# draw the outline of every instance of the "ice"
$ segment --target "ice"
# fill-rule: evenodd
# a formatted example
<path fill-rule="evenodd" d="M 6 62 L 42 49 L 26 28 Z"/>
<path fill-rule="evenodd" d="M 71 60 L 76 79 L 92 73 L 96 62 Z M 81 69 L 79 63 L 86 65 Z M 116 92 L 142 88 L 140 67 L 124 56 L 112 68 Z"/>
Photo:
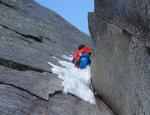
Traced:
<path fill-rule="evenodd" d="M 64 88 L 64 93 L 69 93 L 74 95 L 92 104 L 95 104 L 95 98 L 93 92 L 90 88 L 91 84 L 90 67 L 88 66 L 87 68 L 83 69 L 79 69 L 74 66 L 71 62 L 64 61 L 57 59 L 58 61 L 63 67 L 58 66 L 53 64 L 54 63 L 48 62 L 48 64 L 49 64 L 53 67 L 52 70 L 53 73 L 57 74 L 59 78 L 63 80 L 62 84 Z M 65 58 L 69 60 L 72 60 L 72 57 L 70 56 L 63 56 L 63 58 Z"/>

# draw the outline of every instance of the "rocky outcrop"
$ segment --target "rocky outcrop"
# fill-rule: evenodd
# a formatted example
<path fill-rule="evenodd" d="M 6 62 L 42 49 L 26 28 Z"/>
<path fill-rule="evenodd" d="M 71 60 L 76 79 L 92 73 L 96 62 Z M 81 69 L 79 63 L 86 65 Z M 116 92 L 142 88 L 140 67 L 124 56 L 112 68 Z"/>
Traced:
<path fill-rule="evenodd" d="M 54 12 L 43 7 L 38 4 L 32 0 L 0 0 L 0 101 L 0 111 L 1 115 L 101 115 L 112 115 L 112 112 L 110 110 L 102 101 L 98 99 L 98 107 L 90 104 L 72 95 L 62 93 L 63 88 L 62 85 L 62 81 L 52 72 L 51 67 L 47 62 L 51 62 L 54 64 L 59 65 L 56 58 L 63 59 L 61 55 L 70 55 L 76 48 L 79 44 L 86 43 L 90 43 L 90 38 L 86 35 L 78 30 Z"/>
<path fill-rule="evenodd" d="M 95 12 L 89 14 L 89 26 L 93 41 L 95 45 L 95 50 L 94 61 L 92 69 L 92 80 L 95 90 L 105 101 L 114 111 L 116 114 L 123 115 L 150 115 L 150 108 L 149 110 L 150 103 L 150 89 L 149 85 L 150 77 L 149 79 L 150 73 L 150 0 L 95 0 Z"/>

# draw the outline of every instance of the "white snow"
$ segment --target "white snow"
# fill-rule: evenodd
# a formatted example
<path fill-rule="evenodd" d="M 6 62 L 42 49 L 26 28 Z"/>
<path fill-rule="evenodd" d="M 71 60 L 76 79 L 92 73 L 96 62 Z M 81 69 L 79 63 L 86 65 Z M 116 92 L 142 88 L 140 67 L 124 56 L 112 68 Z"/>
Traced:
<path fill-rule="evenodd" d="M 52 67 L 52 72 L 58 75 L 59 78 L 63 80 L 63 83 L 62 84 L 64 88 L 64 93 L 69 93 L 74 95 L 84 100 L 85 101 L 92 103 L 90 104 L 95 104 L 95 98 L 93 92 L 90 88 L 90 85 L 91 81 L 90 83 L 91 78 L 90 73 L 90 67 L 88 67 L 84 69 L 79 69 L 74 66 L 71 62 L 63 61 L 56 58 L 54 58 L 58 60 L 58 62 L 64 67 L 62 67 L 55 65 L 50 62 L 47 63 L 50 64 L 53 68 Z M 72 59 L 72 57 L 70 56 L 62 56 L 62 57 L 67 59 L 71 61 Z"/>

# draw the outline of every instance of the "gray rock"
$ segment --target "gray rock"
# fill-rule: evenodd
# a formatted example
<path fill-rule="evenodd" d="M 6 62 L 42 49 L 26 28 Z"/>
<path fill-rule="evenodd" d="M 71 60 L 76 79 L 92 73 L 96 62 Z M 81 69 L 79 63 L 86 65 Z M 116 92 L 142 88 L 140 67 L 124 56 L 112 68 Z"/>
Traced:
<path fill-rule="evenodd" d="M 20 6 L 19 4 L 19 9 L 15 10 L 13 10 L 4 4 L 0 4 L 0 20 L 1 18 L 0 24 L 2 27 L 8 30 L 14 32 L 10 34 L 12 35 L 16 34 L 17 38 L 19 41 L 23 39 L 29 42 L 32 42 L 29 44 L 23 41 L 23 45 L 30 46 L 31 48 L 31 45 L 36 48 L 43 51 L 44 52 L 50 53 L 56 56 L 59 56 L 63 54 L 69 54 L 75 50 L 79 44 L 84 43 L 91 43 L 87 41 L 91 39 L 86 35 L 82 33 L 59 16 L 55 13 L 47 9 L 42 7 L 36 3 L 31 0 L 27 1 L 25 1 L 19 0 Z M 12 44 L 12 42 L 18 44 L 15 39 L 11 39 L 11 41 L 9 40 Z M 3 33 L 3 37 L 5 37 L 7 33 Z M 30 3 L 34 5 L 33 7 L 30 7 Z M 71 40 L 73 44 L 69 44 Z M 8 38 L 4 40 L 10 39 L 11 35 L 9 38 Z"/>
<path fill-rule="evenodd" d="M 56 75 L 51 72 L 51 66 L 46 62 L 52 62 L 53 64 L 61 66 L 56 58 L 65 60 L 61 55 L 71 55 L 75 51 L 79 44 L 86 43 L 92 44 L 89 36 L 81 32 L 74 27 L 57 14 L 56 13 L 41 6 L 32 0 L 0 0 L 0 101 L 0 111 L 1 115 L 68 115 L 112 115 L 111 111 L 101 100 L 97 100 L 99 106 L 92 105 L 76 97 L 69 94 L 63 94 L 62 89 L 63 91 L 62 81 Z"/>
<path fill-rule="evenodd" d="M 149 23 L 150 18 L 149 5 L 149 0 L 125 0 L 127 1 L 122 0 L 116 1 L 117 0 L 107 1 L 108 0 L 102 1 L 96 0 L 95 2 L 96 10 L 95 8 L 95 12 L 99 17 L 98 21 L 99 20 L 105 21 L 105 22 L 113 24 L 117 26 L 122 29 L 124 29 L 129 32 L 129 33 L 134 35 L 135 37 L 143 39 L 145 38 L 145 39 L 150 36 L 149 32 L 150 30 L 150 21 Z"/>
<path fill-rule="evenodd" d="M 49 106 L 50 112 L 52 111 L 56 114 L 61 115 L 59 114 L 64 115 L 113 115 L 111 111 L 104 103 L 99 101 L 102 108 L 99 109 L 99 108 L 94 105 L 94 106 L 86 102 L 80 100 L 80 99 L 70 95 L 65 95 L 65 94 L 63 95 L 57 95 L 51 98 L 50 97 Z"/>
<path fill-rule="evenodd" d="M 61 84 L 62 84 L 61 80 L 56 77 L 56 75 L 47 73 L 40 73 L 31 71 L 27 71 L 21 72 L 14 70 L 3 67 L 0 67 L 0 82 L 2 83 L 11 85 L 26 90 L 31 93 L 37 96 L 46 100 L 50 99 L 49 98 L 49 95 L 52 95 L 56 93 L 57 92 L 61 92 L 63 88 Z"/>
<path fill-rule="evenodd" d="M 15 62 L 21 65 L 26 65 L 30 67 L 36 68 L 42 70 L 46 72 L 51 72 L 51 66 L 46 62 L 50 62 L 49 61 L 53 63 L 58 65 L 58 63 L 56 59 L 52 57 L 52 55 L 47 54 L 37 49 L 28 47 L 20 46 L 19 46 L 12 44 L 0 42 L 1 43 L 0 48 L 1 52 L 0 53 L 0 58 L 1 62 L 5 60 L 6 60 L 6 64 L 12 63 L 13 66 L 13 62 Z M 20 69 L 22 68 L 20 67 L 19 67 Z M 5 65 L 4 63 L 3 65 Z"/>
<path fill-rule="evenodd" d="M 49 101 L 46 101 L 36 97 L 26 92 L 19 89 L 17 89 L 8 85 L 2 85 L 1 83 L 0 88 L 0 100 L 1 98 L 0 106 L 0 110 L 2 114 L 3 115 L 113 115 L 111 114 L 102 114 L 102 112 L 96 109 L 96 107 L 92 105 L 81 100 L 80 99 L 70 95 L 61 94 L 57 94 L 51 97 L 50 97 Z M 102 109 L 101 109 L 102 111 L 104 110 Z"/>
<path fill-rule="evenodd" d="M 113 115 L 107 106 L 101 101 L 99 101 L 102 108 L 99 110 L 94 106 L 88 103 L 83 101 L 77 97 L 61 94 L 62 87 L 61 86 L 60 81 L 56 76 L 45 73 L 41 74 L 34 72 L 30 71 L 24 72 L 20 72 L 2 67 L 0 69 L 1 73 L 0 84 L 0 96 L 1 100 L 0 105 L 0 110 L 3 114 L 1 115 L 9 115 L 11 114 L 16 115 L 20 114 L 21 115 L 25 115 L 29 114 L 36 115 L 44 114 L 49 115 L 56 115 L 60 114 L 65 115 L 77 115 L 75 114 L 84 115 L 100 115 L 98 114 L 107 115 Z M 50 95 L 50 99 L 49 97 L 48 95 Z"/>
<path fill-rule="evenodd" d="M 13 87 L 8 85 L 1 84 L 0 87 L 0 100 L 1 98 L 0 106 L 0 110 L 2 115 L 29 115 L 34 113 L 38 115 L 39 115 L 44 111 L 45 111 L 47 105 L 46 104 L 47 102 L 28 93 L 24 91 Z M 35 109 L 38 111 L 34 112 L 32 111 L 35 111 Z"/>
<path fill-rule="evenodd" d="M 96 8 L 94 13 L 89 13 L 89 24 L 91 33 L 93 38 L 92 38 L 95 44 L 95 49 L 94 62 L 92 66 L 92 80 L 94 88 L 98 95 L 100 95 L 104 100 L 112 109 L 116 114 L 123 115 L 150 115 L 150 110 L 149 108 L 150 104 L 150 97 L 149 99 L 150 91 L 149 83 L 150 69 L 150 55 L 149 50 L 150 52 L 149 46 L 150 24 L 149 9 L 150 5 L 148 4 L 150 1 L 148 0 L 118 0 L 120 1 L 113 0 L 109 1 L 107 0 L 99 1 L 101 0 L 96 0 L 95 3 Z"/>

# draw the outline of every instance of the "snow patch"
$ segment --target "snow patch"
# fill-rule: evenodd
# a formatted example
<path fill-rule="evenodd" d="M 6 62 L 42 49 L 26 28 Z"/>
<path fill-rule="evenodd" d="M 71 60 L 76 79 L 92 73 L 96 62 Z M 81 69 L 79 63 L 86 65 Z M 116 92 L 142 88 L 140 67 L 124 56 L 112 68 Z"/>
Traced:
<path fill-rule="evenodd" d="M 47 63 L 53 67 L 52 70 L 53 73 L 57 74 L 59 78 L 63 80 L 63 83 L 62 84 L 64 88 L 64 93 L 69 93 L 74 95 L 86 101 L 92 103 L 90 104 L 95 104 L 95 98 L 93 92 L 90 88 L 91 80 L 90 71 L 90 67 L 88 67 L 84 69 L 79 69 L 74 66 L 71 62 L 64 61 L 57 59 L 58 61 L 63 67 L 58 66 L 53 64 L 54 63 L 49 62 Z M 69 60 L 72 60 L 72 57 L 70 56 L 63 56 L 63 58 L 65 58 Z"/>

